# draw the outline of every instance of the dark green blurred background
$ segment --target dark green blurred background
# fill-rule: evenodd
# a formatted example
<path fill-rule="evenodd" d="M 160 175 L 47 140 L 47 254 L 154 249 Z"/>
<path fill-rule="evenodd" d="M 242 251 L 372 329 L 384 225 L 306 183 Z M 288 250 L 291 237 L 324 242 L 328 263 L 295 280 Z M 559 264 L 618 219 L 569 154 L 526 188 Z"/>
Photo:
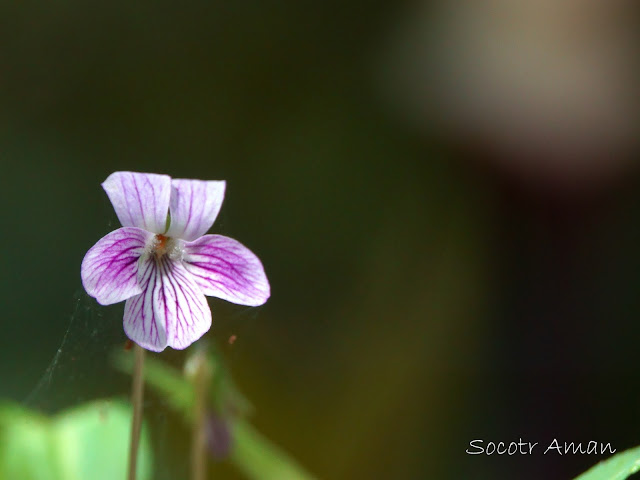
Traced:
<path fill-rule="evenodd" d="M 604 441 L 620 449 L 640 443 L 637 369 L 639 240 L 637 209 L 640 205 L 635 177 L 579 198 L 528 193 L 484 163 L 485 150 L 460 147 L 455 137 L 443 141 L 395 119 L 376 85 L 386 38 L 401 10 L 384 2 L 142 2 L 70 2 L 24 2 L 0 6 L 0 160 L 2 168 L 2 237 L 0 395 L 50 412 L 99 396 L 128 395 L 128 380 L 109 367 L 108 352 L 125 344 L 121 323 L 122 305 L 100 307 L 81 290 L 80 263 L 87 249 L 119 224 L 99 183 L 115 170 L 167 173 L 173 177 L 228 180 L 226 200 L 213 231 L 237 238 L 261 256 L 272 286 L 272 297 L 263 308 L 249 309 L 211 300 L 215 323 L 206 337 L 222 346 L 239 385 L 255 406 L 255 425 L 323 479 L 570 478 L 601 459 L 587 456 L 473 457 L 464 454 L 470 440 Z M 185 478 L 188 433 L 153 394 L 146 400 L 158 456 L 157 479 Z M 180 366 L 184 353 L 167 351 L 162 357 Z M 222 464 L 218 478 L 237 478 Z"/>

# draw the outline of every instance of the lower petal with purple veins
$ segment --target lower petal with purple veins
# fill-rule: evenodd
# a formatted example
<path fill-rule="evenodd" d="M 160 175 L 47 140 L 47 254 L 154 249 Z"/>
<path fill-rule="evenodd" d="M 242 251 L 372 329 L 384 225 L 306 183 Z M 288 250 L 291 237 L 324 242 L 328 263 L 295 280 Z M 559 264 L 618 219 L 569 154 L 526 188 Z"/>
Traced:
<path fill-rule="evenodd" d="M 137 280 L 137 263 L 145 248 L 146 243 L 153 236 L 149 232 L 133 227 L 125 227 L 111 232 L 101 239 L 88 251 L 83 260 L 81 268 L 81 274 L 83 285 L 88 294 L 96 299 L 102 305 L 117 303 L 140 293 L 141 289 Z"/>
<path fill-rule="evenodd" d="M 185 267 L 193 276 L 198 285 L 206 295 L 213 296 L 238 304 L 250 306 L 256 306 L 264 304 L 270 295 L 270 287 L 262 264 L 256 255 L 238 241 L 221 235 L 206 235 L 190 243 L 185 241 L 183 259 Z"/>
<path fill-rule="evenodd" d="M 126 301 L 124 316 L 124 329 L 129 338 L 146 349 L 159 352 L 169 346 L 176 349 L 184 349 L 200 338 L 211 327 L 211 312 L 205 297 L 191 276 L 185 269 L 181 262 L 172 260 L 169 256 L 149 253 L 140 258 L 138 281 L 143 290 L 140 294 Z"/>

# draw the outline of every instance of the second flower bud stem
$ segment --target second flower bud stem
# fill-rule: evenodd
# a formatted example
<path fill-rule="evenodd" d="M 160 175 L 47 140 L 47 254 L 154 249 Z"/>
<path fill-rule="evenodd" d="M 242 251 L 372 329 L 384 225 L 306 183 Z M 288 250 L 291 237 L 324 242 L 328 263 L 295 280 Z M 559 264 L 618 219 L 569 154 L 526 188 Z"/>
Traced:
<path fill-rule="evenodd" d="M 196 353 L 194 360 L 193 380 L 195 400 L 194 398 L 192 449 L 192 480 L 205 480 L 207 471 L 206 452 L 206 434 L 207 394 L 210 376 L 206 355 L 203 350 Z"/>

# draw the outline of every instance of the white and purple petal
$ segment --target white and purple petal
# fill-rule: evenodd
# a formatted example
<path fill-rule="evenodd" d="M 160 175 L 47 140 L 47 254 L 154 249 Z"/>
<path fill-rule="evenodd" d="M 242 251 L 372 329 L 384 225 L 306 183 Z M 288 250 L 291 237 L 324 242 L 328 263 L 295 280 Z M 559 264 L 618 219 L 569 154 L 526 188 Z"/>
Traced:
<path fill-rule="evenodd" d="M 238 304 L 250 306 L 256 306 L 264 304 L 270 295 L 270 287 L 262 264 L 258 257 L 246 247 L 236 240 L 220 235 L 206 235 L 193 242 L 185 242 L 183 260 L 185 267 L 193 276 L 195 280 L 205 295 L 214 296 Z"/>
<path fill-rule="evenodd" d="M 126 227 L 111 232 L 97 242 L 86 254 L 81 265 L 81 276 L 84 288 L 90 296 L 94 297 L 101 305 L 107 305 L 123 301 L 142 292 L 137 280 L 137 263 L 144 250 L 148 240 L 152 237 L 150 233 L 138 228 Z"/>
<path fill-rule="evenodd" d="M 164 233 L 166 229 L 166 224 L 171 192 L 171 178 L 166 175 L 130 172 L 115 172 L 108 177 L 102 185 L 110 199 L 112 204 L 121 223 L 125 227 L 138 227 L 154 233 Z"/>
<path fill-rule="evenodd" d="M 211 228 L 220 210 L 224 197 L 226 181 L 209 181 L 178 179 L 174 179 L 171 183 L 170 211 L 171 219 L 170 225 L 167 235 L 171 237 L 179 238 L 189 241 L 199 238 Z"/>
<path fill-rule="evenodd" d="M 208 331 L 211 325 L 211 312 L 205 297 L 191 276 L 185 269 L 181 262 L 173 260 L 167 255 L 158 257 L 151 252 L 140 258 L 138 281 L 142 288 L 142 293 L 126 301 L 124 315 L 124 330 L 129 338 L 146 349 L 158 352 L 163 350 L 168 346 L 178 349 L 185 349 Z"/>

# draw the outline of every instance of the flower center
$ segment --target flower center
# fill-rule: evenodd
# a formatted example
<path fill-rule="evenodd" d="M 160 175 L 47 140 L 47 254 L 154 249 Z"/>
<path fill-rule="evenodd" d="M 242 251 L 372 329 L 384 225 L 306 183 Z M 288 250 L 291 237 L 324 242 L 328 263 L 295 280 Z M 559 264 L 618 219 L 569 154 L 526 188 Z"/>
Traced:
<path fill-rule="evenodd" d="M 182 253 L 182 249 L 179 240 L 174 239 L 158 233 L 153 239 L 151 246 L 151 252 L 158 258 L 168 255 L 172 259 L 177 259 L 181 257 Z"/>
<path fill-rule="evenodd" d="M 154 239 L 153 248 L 154 253 L 158 256 L 162 256 L 166 253 L 167 243 L 169 238 L 161 234 L 157 234 Z"/>

